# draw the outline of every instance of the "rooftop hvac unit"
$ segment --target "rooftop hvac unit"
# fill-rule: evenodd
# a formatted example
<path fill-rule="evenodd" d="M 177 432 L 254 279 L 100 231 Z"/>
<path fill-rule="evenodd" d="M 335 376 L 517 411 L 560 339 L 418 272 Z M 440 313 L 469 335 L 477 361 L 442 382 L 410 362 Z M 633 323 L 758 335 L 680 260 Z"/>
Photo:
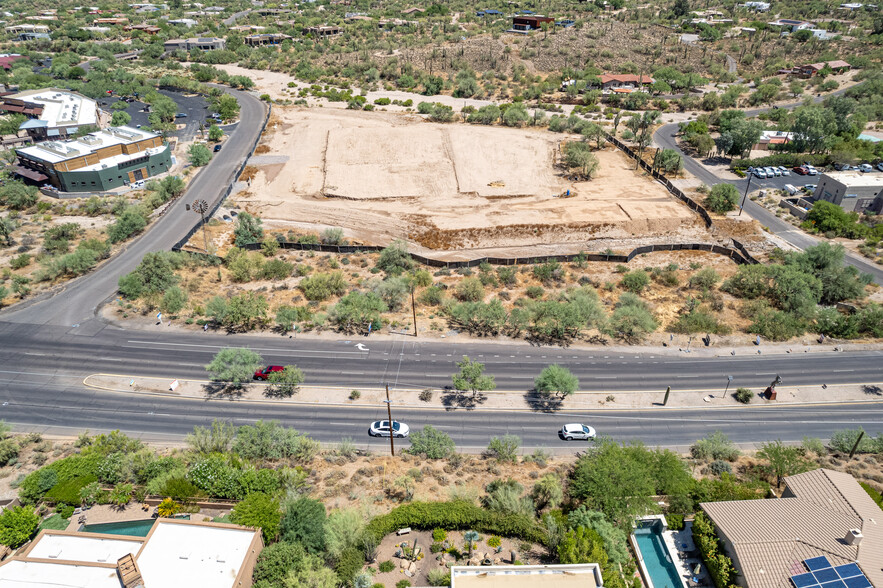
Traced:
<path fill-rule="evenodd" d="M 93 135 L 87 135 L 80 138 L 79 140 L 84 143 L 91 146 L 98 145 L 102 143 L 102 141 L 100 137 Z"/>

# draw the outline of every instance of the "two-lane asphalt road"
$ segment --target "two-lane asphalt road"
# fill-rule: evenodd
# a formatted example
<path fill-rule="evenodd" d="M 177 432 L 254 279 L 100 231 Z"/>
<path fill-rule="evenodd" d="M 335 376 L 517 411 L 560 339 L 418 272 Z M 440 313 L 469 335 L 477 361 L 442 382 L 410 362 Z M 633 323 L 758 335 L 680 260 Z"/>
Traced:
<path fill-rule="evenodd" d="M 654 143 L 662 148 L 673 149 L 681 154 L 685 170 L 709 186 L 723 182 L 732 183 L 743 195 L 749 179 L 729 180 L 722 179 L 704 167 L 680 148 L 675 137 L 679 129 L 678 122 L 660 127 L 654 134 Z M 746 198 L 744 212 L 771 230 L 775 234 L 801 250 L 816 245 L 819 241 L 781 219 L 761 205 Z M 883 284 L 883 269 L 852 253 L 847 253 L 846 263 L 855 267 L 861 271 L 870 274 L 878 284 Z M 817 183 L 817 177 L 808 180 L 809 176 L 791 177 L 797 181 L 796 185 L 803 185 L 807 183 Z M 752 181 L 752 186 L 760 188 L 754 181 Z"/>
<path fill-rule="evenodd" d="M 61 291 L 53 296 L 38 296 L 13 309 L 0 313 L 0 319 L 29 324 L 71 325 L 85 322 L 94 316 L 95 307 L 115 293 L 119 277 L 133 270 L 147 252 L 168 250 L 200 220 L 198 214 L 186 210 L 186 206 L 198 198 L 206 200 L 210 206 L 221 199 L 241 163 L 248 155 L 259 135 L 266 116 L 266 105 L 250 94 L 228 88 L 226 91 L 239 99 L 241 124 L 224 144 L 224 148 L 215 154 L 212 160 L 189 184 L 186 194 L 172 205 L 145 233 L 128 244 L 126 248 L 94 271 L 66 284 Z"/>

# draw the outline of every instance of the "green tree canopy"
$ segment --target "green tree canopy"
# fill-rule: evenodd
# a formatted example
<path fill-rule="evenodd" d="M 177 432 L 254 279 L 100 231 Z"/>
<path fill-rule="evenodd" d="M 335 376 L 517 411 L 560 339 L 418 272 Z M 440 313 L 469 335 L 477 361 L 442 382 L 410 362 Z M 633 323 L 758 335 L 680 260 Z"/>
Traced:
<path fill-rule="evenodd" d="M 572 395 L 579 387 L 579 380 L 566 368 L 557 364 L 552 364 L 543 369 L 539 376 L 536 378 L 534 383 L 537 391 L 546 396 L 551 395 L 553 392 L 562 398 Z"/>
<path fill-rule="evenodd" d="M 496 388 L 493 375 L 484 375 L 484 364 L 470 360 L 469 356 L 463 356 L 463 359 L 456 364 L 460 371 L 452 376 L 452 381 L 456 390 L 472 391 L 474 397 L 480 391 L 489 391 Z"/>
<path fill-rule="evenodd" d="M 239 388 L 243 383 L 251 380 L 256 370 L 263 365 L 263 360 L 259 354 L 251 350 L 243 348 L 224 348 L 217 353 L 210 364 L 205 367 L 211 377 L 212 381 L 227 383 Z"/>
<path fill-rule="evenodd" d="M 281 516 L 280 506 L 277 500 L 261 492 L 253 492 L 236 505 L 231 512 L 230 519 L 236 524 L 261 529 L 265 543 L 269 544 L 273 542 L 278 534 Z"/>

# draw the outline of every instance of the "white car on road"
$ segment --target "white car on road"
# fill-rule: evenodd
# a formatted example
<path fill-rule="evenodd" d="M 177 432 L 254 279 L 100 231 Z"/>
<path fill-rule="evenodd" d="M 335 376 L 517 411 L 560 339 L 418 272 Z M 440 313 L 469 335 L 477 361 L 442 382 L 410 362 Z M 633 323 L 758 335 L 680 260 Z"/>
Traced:
<path fill-rule="evenodd" d="M 596 438 L 596 432 L 592 427 L 582 424 L 575 423 L 573 424 L 568 424 L 563 426 L 560 432 L 562 437 L 566 440 L 572 440 L 576 439 L 585 440 L 590 440 Z"/>
<path fill-rule="evenodd" d="M 390 428 L 388 420 L 374 421 L 369 428 L 369 435 L 375 437 L 390 437 Z M 395 438 L 403 438 L 409 436 L 409 425 L 395 421 L 393 421 L 392 431 Z"/>

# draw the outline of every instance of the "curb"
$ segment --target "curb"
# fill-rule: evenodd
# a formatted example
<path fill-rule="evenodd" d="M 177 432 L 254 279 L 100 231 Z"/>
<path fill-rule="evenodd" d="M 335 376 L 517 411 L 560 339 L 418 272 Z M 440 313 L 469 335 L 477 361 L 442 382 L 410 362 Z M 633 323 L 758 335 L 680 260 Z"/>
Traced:
<path fill-rule="evenodd" d="M 656 409 L 669 410 L 735 410 L 751 406 L 751 408 L 798 408 L 808 406 L 836 406 L 856 404 L 882 404 L 883 400 L 870 399 L 863 400 L 840 401 L 836 400 L 779 403 L 775 404 L 734 405 L 718 406 L 710 403 L 701 405 L 677 406 L 666 406 L 654 405 L 646 407 L 610 407 L 561 409 L 554 412 L 637 411 L 644 411 Z M 82 382 L 85 387 L 100 390 L 126 394 L 187 399 L 207 401 L 222 401 L 255 404 L 267 404 L 283 406 L 311 406 L 365 408 L 370 409 L 383 408 L 386 403 L 368 404 L 357 404 L 334 402 L 309 402 L 294 400 L 283 401 L 264 399 L 219 399 L 184 396 L 171 392 L 142 391 L 136 390 L 111 388 L 87 383 L 88 379 L 94 376 L 121 377 L 129 377 L 115 374 L 89 374 Z M 412 410 L 435 410 L 448 412 L 462 410 L 473 412 L 484 411 L 507 412 L 546 412 L 526 407 L 522 408 L 480 407 L 467 408 L 463 407 L 448 408 L 444 407 L 411 405 L 397 405 L 397 408 Z M 197 382 L 208 383 L 208 380 L 182 380 L 186 382 Z M 777 388 L 780 390 L 799 387 L 791 386 Z M 686 392 L 701 392 L 710 390 L 687 390 Z M 326 388 L 346 389 L 349 387 L 338 387 L 330 386 Z M 604 394 L 593 392 L 584 394 Z M 629 393 L 638 393 L 638 391 L 630 391 Z"/>

